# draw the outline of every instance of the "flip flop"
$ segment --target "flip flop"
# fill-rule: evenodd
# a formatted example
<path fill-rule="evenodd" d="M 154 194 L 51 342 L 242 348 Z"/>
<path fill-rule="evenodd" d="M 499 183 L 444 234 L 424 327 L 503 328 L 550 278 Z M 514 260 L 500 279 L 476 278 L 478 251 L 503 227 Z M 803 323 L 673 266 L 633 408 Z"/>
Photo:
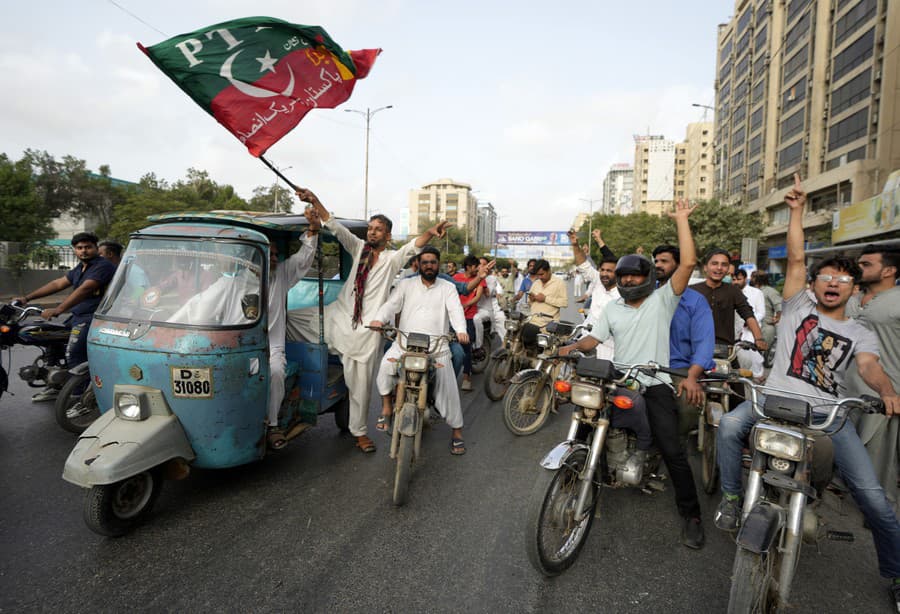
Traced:
<path fill-rule="evenodd" d="M 452 455 L 465 455 L 466 451 L 464 440 L 460 438 L 452 438 L 450 444 L 450 451 Z"/>
<path fill-rule="evenodd" d="M 373 441 L 365 435 L 357 436 L 356 446 L 364 453 L 372 453 L 376 451 L 376 447 Z"/>
<path fill-rule="evenodd" d="M 376 430 L 383 432 L 387 434 L 391 434 L 391 423 L 392 415 L 383 415 L 383 414 L 378 417 L 376 424 Z"/>
<path fill-rule="evenodd" d="M 267 445 L 272 450 L 279 450 L 285 447 L 287 443 L 287 440 L 282 429 L 275 427 L 269 427 L 267 437 Z"/>

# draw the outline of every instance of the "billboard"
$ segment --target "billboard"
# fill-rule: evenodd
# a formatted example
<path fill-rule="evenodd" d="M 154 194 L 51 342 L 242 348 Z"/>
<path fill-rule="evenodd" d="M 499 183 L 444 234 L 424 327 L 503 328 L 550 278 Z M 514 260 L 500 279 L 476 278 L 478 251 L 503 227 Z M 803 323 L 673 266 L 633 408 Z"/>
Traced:
<path fill-rule="evenodd" d="M 873 197 L 838 210 L 833 214 L 832 227 L 832 244 L 838 243 L 849 240 L 862 238 L 900 229 L 900 170 L 895 170 L 889 176 L 882 193 Z"/>
<path fill-rule="evenodd" d="M 562 231 L 500 231 L 495 233 L 495 244 L 502 245 L 559 246 L 571 246 L 566 230 Z"/>

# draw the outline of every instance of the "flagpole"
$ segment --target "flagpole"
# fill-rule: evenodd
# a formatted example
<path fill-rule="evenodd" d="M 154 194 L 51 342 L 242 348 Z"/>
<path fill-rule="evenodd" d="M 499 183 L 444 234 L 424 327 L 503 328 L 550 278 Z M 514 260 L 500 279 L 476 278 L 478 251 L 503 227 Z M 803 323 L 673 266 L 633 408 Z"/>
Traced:
<path fill-rule="evenodd" d="M 272 164 L 260 154 L 259 159 L 267 166 L 280 178 L 289 186 L 296 192 L 300 188 L 293 183 L 284 175 Z"/>

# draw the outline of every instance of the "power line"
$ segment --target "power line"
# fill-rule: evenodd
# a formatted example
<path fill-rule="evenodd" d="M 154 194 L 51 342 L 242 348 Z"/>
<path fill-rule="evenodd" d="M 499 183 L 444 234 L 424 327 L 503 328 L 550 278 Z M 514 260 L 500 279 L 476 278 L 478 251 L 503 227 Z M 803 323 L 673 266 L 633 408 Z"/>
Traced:
<path fill-rule="evenodd" d="M 157 32 L 163 36 L 169 39 L 169 35 L 164 32 L 160 30 L 137 15 L 136 14 L 120 5 L 119 3 L 114 0 L 106 0 L 111 4 L 119 9 L 139 22 Z"/>

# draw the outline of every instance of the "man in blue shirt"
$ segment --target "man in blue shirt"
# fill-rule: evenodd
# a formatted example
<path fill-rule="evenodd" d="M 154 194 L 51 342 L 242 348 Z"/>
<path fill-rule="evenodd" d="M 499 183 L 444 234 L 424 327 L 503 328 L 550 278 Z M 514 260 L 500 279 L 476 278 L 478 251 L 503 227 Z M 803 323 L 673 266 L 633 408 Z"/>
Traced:
<path fill-rule="evenodd" d="M 97 235 L 89 232 L 80 232 L 73 236 L 71 243 L 79 264 L 72 268 L 65 276 L 52 281 L 18 299 L 23 304 L 35 299 L 51 295 L 72 287 L 73 291 L 56 307 L 42 310 L 42 317 L 48 320 L 67 312 L 72 313 L 66 324 L 71 330 L 66 356 L 67 364 L 70 368 L 87 361 L 87 332 L 94 314 L 117 268 L 109 261 L 99 256 Z M 52 400 L 59 392 L 49 389 L 34 396 L 33 401 Z"/>
<path fill-rule="evenodd" d="M 671 322 L 670 335 L 670 354 L 669 367 L 688 369 L 689 376 L 677 382 L 677 386 L 682 413 L 688 413 L 695 419 L 697 408 L 703 404 L 703 388 L 698 382 L 704 371 L 714 368 L 713 358 L 715 339 L 715 332 L 712 311 L 705 297 L 697 291 L 687 288 L 683 294 Z M 670 245 L 660 245 L 652 251 L 659 287 L 667 283 L 680 262 L 680 248 Z"/>

